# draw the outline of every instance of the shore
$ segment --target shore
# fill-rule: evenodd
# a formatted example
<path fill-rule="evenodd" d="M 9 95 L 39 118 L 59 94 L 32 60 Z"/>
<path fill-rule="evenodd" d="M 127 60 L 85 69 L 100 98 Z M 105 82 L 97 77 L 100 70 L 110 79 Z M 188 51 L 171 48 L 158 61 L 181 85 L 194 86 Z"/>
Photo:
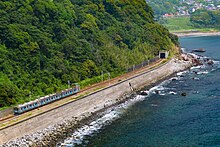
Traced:
<path fill-rule="evenodd" d="M 179 37 L 190 37 L 205 36 L 220 36 L 220 32 L 194 32 L 188 31 L 190 32 L 177 32 L 175 33 L 176 32 L 172 33 L 176 35 Z"/>
<path fill-rule="evenodd" d="M 113 85 L 110 90 L 108 88 L 89 96 L 85 98 L 75 102 L 68 106 L 68 105 L 63 108 L 59 108 L 53 112 L 47 113 L 44 117 L 40 116 L 33 121 L 25 122 L 21 127 L 28 129 L 27 123 L 39 127 L 38 131 L 34 131 L 34 133 L 28 133 L 17 139 L 14 139 L 2 145 L 3 146 L 54 146 L 56 142 L 63 139 L 63 137 L 68 136 L 68 134 L 74 131 L 73 127 L 75 129 L 86 123 L 90 122 L 95 119 L 101 117 L 102 113 L 100 113 L 113 106 L 122 103 L 132 97 L 135 91 L 133 92 L 130 91 L 129 83 L 131 82 L 135 89 L 137 90 L 146 86 L 152 86 L 152 84 L 164 79 L 177 72 L 185 70 L 193 65 L 192 62 L 193 61 L 192 57 L 185 57 L 188 55 L 184 55 L 185 60 L 173 59 L 161 66 L 141 74 L 137 75 L 126 80 L 116 85 Z M 2 133 L 9 132 L 13 129 L 14 134 L 19 126 L 15 126 L 14 128 L 9 128 Z M 47 122 L 47 127 L 45 128 L 42 123 L 42 118 L 45 118 Z M 21 128 L 17 131 L 20 132 L 24 130 Z M 63 111 L 61 113 L 59 109 Z M 4 135 L 0 137 L 5 137 Z M 99 97 L 96 96 L 99 95 Z"/>

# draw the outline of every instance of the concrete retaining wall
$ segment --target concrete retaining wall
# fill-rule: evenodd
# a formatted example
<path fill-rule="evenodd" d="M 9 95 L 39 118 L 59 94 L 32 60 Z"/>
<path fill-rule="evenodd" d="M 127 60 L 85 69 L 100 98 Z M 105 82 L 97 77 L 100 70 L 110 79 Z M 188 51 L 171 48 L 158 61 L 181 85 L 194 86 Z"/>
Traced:
<path fill-rule="evenodd" d="M 36 131 L 41 130 L 51 125 L 54 125 L 64 120 L 67 120 L 73 117 L 77 117 L 83 114 L 94 112 L 99 110 L 103 108 L 106 103 L 110 101 L 115 101 L 125 93 L 130 93 L 131 91 L 129 84 L 129 81 L 134 88 L 139 88 L 152 83 L 156 82 L 156 81 L 176 72 L 183 70 L 190 66 L 189 62 L 181 62 L 172 60 L 160 67 L 151 71 L 141 74 L 121 82 L 103 90 L 96 92 L 76 101 L 70 103 L 63 106 L 40 115 L 22 122 L 4 129 L 0 130 L 0 144 L 16 138 L 19 138 L 25 135 L 36 132 Z"/>

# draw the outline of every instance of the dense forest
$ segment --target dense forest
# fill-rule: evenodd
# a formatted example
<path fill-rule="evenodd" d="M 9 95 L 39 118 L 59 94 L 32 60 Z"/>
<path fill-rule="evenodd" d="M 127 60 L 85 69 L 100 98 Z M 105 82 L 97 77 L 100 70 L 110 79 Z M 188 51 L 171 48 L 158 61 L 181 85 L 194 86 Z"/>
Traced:
<path fill-rule="evenodd" d="M 68 80 L 72 83 L 86 81 L 90 79 L 98 77 L 102 71 L 114 75 L 123 73 L 129 67 L 156 56 L 161 49 L 168 50 L 177 44 L 177 37 L 172 35 L 162 26 L 154 22 L 153 13 L 152 9 L 148 6 L 144 0 L 125 0 L 121 1 L 107 0 L 1 0 L 0 3 L 0 96 L 0 107 L 14 105 L 29 100 L 29 95 L 33 99 L 43 95 L 55 92 L 67 87 Z"/>
<path fill-rule="evenodd" d="M 191 15 L 190 20 L 193 24 L 195 26 L 199 28 L 204 27 L 208 27 L 213 28 L 220 29 L 220 10 L 217 10 L 213 11 L 204 9 L 200 9 L 196 11 Z"/>

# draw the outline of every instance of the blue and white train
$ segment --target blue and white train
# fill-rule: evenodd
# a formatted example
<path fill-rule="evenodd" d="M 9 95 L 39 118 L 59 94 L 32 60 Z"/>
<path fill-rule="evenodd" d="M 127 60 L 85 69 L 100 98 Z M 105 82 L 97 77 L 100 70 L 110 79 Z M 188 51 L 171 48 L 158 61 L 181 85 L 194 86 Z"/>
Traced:
<path fill-rule="evenodd" d="M 41 97 L 33 101 L 31 101 L 27 103 L 21 104 L 23 105 L 19 105 L 16 107 L 14 107 L 14 114 L 20 114 L 25 112 L 39 107 L 55 101 L 71 95 L 78 93 L 80 90 L 80 86 L 77 84 L 75 84 L 75 86 L 71 88 L 63 90 L 63 91 L 56 93 L 44 96 L 45 97 Z"/>

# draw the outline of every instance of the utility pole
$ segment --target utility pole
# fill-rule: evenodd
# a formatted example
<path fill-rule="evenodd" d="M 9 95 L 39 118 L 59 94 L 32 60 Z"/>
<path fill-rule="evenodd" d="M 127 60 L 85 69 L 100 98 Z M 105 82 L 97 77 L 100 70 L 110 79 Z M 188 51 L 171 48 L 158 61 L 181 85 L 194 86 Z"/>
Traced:
<path fill-rule="evenodd" d="M 111 76 L 109 72 L 108 73 L 108 80 L 110 80 Z"/>
<path fill-rule="evenodd" d="M 68 88 L 70 88 L 70 80 L 68 80 Z"/>
<path fill-rule="evenodd" d="M 102 81 L 102 83 L 104 79 L 103 72 L 103 71 L 101 71 L 101 75 Z"/>
<path fill-rule="evenodd" d="M 108 74 L 108 78 L 109 84 L 110 86 L 110 76 L 111 76 L 109 72 L 106 74 Z"/>
<path fill-rule="evenodd" d="M 29 93 L 29 101 L 31 101 L 31 90 Z"/>

